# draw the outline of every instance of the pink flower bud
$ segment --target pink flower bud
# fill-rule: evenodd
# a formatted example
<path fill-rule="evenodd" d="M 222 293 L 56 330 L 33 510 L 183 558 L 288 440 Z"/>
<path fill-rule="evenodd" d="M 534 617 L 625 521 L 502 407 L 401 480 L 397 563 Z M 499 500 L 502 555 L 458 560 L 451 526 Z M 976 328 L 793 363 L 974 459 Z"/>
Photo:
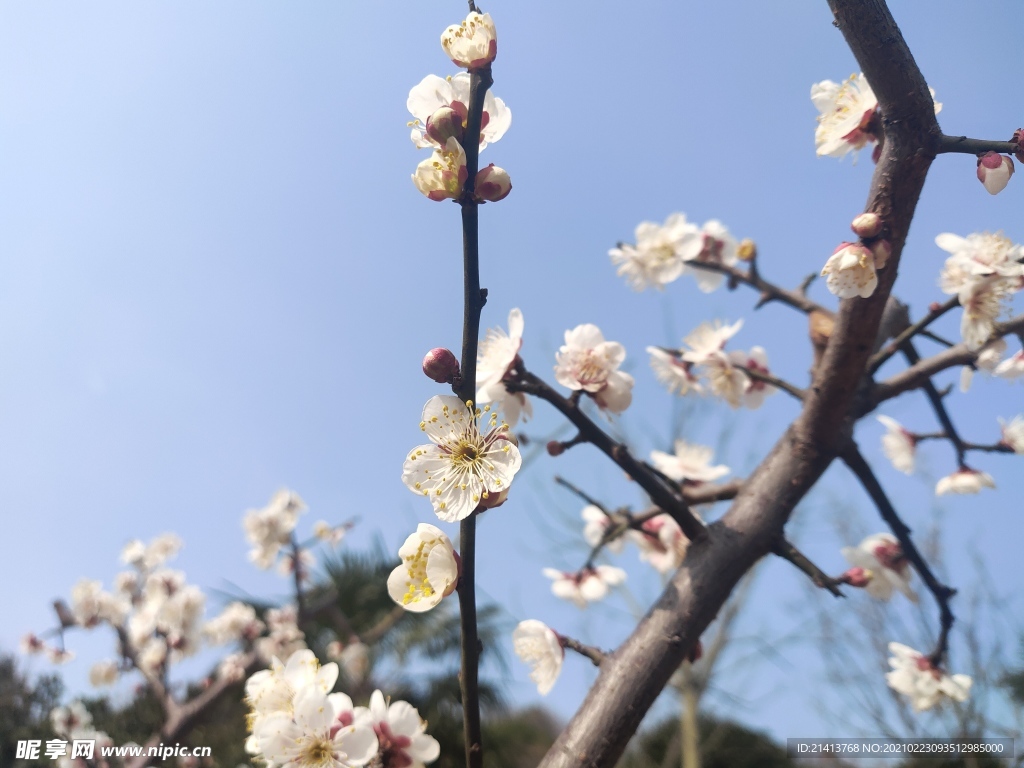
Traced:
<path fill-rule="evenodd" d="M 876 269 L 880 269 L 884 268 L 889 258 L 891 257 L 892 249 L 890 242 L 884 238 L 871 244 L 870 248 L 874 257 L 875 265 Z"/>
<path fill-rule="evenodd" d="M 509 175 L 505 170 L 492 164 L 478 171 L 474 185 L 474 194 L 478 201 L 486 201 L 495 202 L 504 199 L 509 193 L 512 187 Z"/>
<path fill-rule="evenodd" d="M 995 195 L 1002 191 L 1006 186 L 1015 169 L 1011 158 L 994 152 L 988 152 L 978 158 L 977 176 L 990 194 Z"/>
<path fill-rule="evenodd" d="M 859 215 L 854 219 L 851 225 L 853 232 L 862 238 L 873 238 L 880 234 L 882 227 L 882 221 L 879 215 L 873 212 L 867 212 Z"/>
<path fill-rule="evenodd" d="M 552 440 L 547 443 L 546 448 L 547 451 L 550 456 L 555 457 L 560 455 L 564 452 L 565 448 L 563 443 L 556 440 Z"/>
<path fill-rule="evenodd" d="M 507 488 L 499 492 L 489 492 L 482 498 L 478 506 L 479 510 L 493 509 L 501 506 L 507 500 L 508 494 Z"/>
<path fill-rule="evenodd" d="M 849 585 L 856 588 L 865 588 L 870 582 L 872 578 L 870 571 L 860 567 L 855 567 L 849 569 L 839 577 L 838 581 Z"/>
<path fill-rule="evenodd" d="M 422 370 L 427 377 L 436 382 L 449 384 L 453 383 L 460 373 L 460 364 L 454 354 L 446 348 L 436 348 L 429 351 L 422 361 Z"/>
<path fill-rule="evenodd" d="M 443 106 L 430 115 L 426 121 L 425 132 L 428 137 L 441 146 L 445 146 L 449 138 L 453 138 L 462 143 L 465 114 L 460 113 L 454 106 Z"/>
<path fill-rule="evenodd" d="M 699 638 L 694 646 L 687 656 L 687 660 L 692 664 L 697 662 L 703 655 L 703 648 L 701 640 Z"/>

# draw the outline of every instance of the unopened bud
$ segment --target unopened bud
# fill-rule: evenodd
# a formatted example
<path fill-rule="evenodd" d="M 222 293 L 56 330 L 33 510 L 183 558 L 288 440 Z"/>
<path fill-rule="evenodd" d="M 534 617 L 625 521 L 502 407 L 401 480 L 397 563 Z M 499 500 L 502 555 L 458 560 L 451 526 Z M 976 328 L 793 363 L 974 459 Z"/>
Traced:
<path fill-rule="evenodd" d="M 699 660 L 703 654 L 703 648 L 702 643 L 699 638 L 687 657 L 687 660 L 692 664 Z"/>
<path fill-rule="evenodd" d="M 564 452 L 565 448 L 564 444 L 562 442 L 555 440 L 547 442 L 546 449 L 550 456 L 555 457 L 560 455 Z"/>
<path fill-rule="evenodd" d="M 855 567 L 849 569 L 840 576 L 838 581 L 849 585 L 856 588 L 864 588 L 869 584 L 872 578 L 872 574 L 870 570 L 859 567 Z"/>
<path fill-rule="evenodd" d="M 504 199 L 509 193 L 512 187 L 510 177 L 505 170 L 492 164 L 478 171 L 474 185 L 474 194 L 478 201 L 484 201 L 495 202 Z"/>
<path fill-rule="evenodd" d="M 892 250 L 891 243 L 885 239 L 881 239 L 871 244 L 870 248 L 874 258 L 876 269 L 884 268 L 888 260 L 891 256 Z"/>
<path fill-rule="evenodd" d="M 422 370 L 427 377 L 438 383 L 452 384 L 460 373 L 460 364 L 454 354 L 446 348 L 436 348 L 429 351 L 422 361 Z"/>
<path fill-rule="evenodd" d="M 752 239 L 746 238 L 741 241 L 737 247 L 737 256 L 740 260 L 748 262 L 756 258 L 757 252 L 756 244 Z"/>
<path fill-rule="evenodd" d="M 479 510 L 493 509 L 499 507 L 507 500 L 508 494 L 507 488 L 499 492 L 489 492 L 483 496 L 478 506 Z"/>
<path fill-rule="evenodd" d="M 872 151 L 872 159 L 873 163 L 877 164 L 881 156 L 882 151 L 882 147 L 880 144 L 876 144 Z"/>
<path fill-rule="evenodd" d="M 464 115 L 456 108 L 452 106 L 443 106 L 430 115 L 427 119 L 425 129 L 426 135 L 440 146 L 445 146 L 449 138 L 455 138 L 461 145 L 462 140 Z"/>
<path fill-rule="evenodd" d="M 1024 163 L 1024 128 L 1018 128 L 1011 138 L 1011 142 L 1017 143 L 1018 147 L 1014 155 L 1019 162 Z"/>
<path fill-rule="evenodd" d="M 994 152 L 988 152 L 978 158 L 977 176 L 989 193 L 995 195 L 1005 189 L 1015 169 L 1011 158 Z"/>
<path fill-rule="evenodd" d="M 871 212 L 867 212 L 859 215 L 852 221 L 851 228 L 855 234 L 862 238 L 873 238 L 880 234 L 882 227 L 882 222 L 881 218 L 877 213 Z"/>

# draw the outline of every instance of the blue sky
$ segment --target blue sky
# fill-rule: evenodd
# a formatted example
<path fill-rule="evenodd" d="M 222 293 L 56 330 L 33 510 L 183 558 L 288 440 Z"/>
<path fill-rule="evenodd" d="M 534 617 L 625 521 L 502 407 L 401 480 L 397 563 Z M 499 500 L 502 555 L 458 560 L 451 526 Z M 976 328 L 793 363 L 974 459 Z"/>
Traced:
<path fill-rule="evenodd" d="M 177 563 L 200 586 L 285 594 L 285 582 L 248 566 L 240 520 L 283 485 L 298 490 L 313 510 L 306 520 L 361 518 L 351 546 L 365 546 L 380 534 L 391 549 L 432 514 L 398 479 L 404 452 L 422 439 L 417 426 L 423 401 L 441 390 L 419 373 L 419 360 L 431 346 L 458 347 L 462 327 L 458 206 L 422 199 L 408 178 L 421 156 L 408 139 L 406 95 L 425 74 L 454 74 L 437 41 L 443 28 L 461 19 L 461 3 L 279 3 L 254 0 L 62 3 L 49 0 L 0 0 L 0 435 L 0 481 L 6 525 L 0 571 L 1 649 L 50 624 L 49 603 L 84 576 L 111 581 L 123 543 L 174 529 L 187 543 Z M 591 321 L 624 346 L 637 383 L 634 406 L 612 427 L 642 453 L 669 445 L 675 405 L 649 374 L 644 346 L 673 343 L 704 319 L 747 319 L 735 347 L 765 346 L 777 372 L 803 385 L 810 359 L 804 318 L 775 305 L 754 312 L 751 292 L 700 294 L 686 277 L 659 294 L 630 292 L 605 255 L 643 219 L 660 221 L 677 209 L 698 222 L 718 217 L 737 235 L 758 241 L 763 274 L 786 286 L 819 269 L 863 205 L 873 164 L 814 157 L 810 84 L 858 71 L 824 3 L 654 3 L 637 12 L 624 4 L 526 1 L 489 5 L 501 37 L 493 90 L 513 109 L 512 130 L 482 157 L 509 170 L 514 192 L 481 212 L 482 276 L 490 295 L 483 326 L 504 324 L 509 308 L 521 307 L 527 320 L 524 358 L 533 371 L 549 372 L 564 329 Z M 481 521 L 481 591 L 506 605 L 513 619 L 537 618 L 608 647 L 631 627 L 630 602 L 620 597 L 584 616 L 549 597 L 541 566 L 577 567 L 584 552 L 567 548 L 579 506 L 550 480 L 560 472 L 614 506 L 643 500 L 596 451 L 583 446 L 556 460 L 542 455 L 529 465 L 509 503 Z M 1016 39 L 995 22 L 1017 9 L 1011 0 L 974 3 L 970 15 L 951 5 L 903 1 L 892 9 L 943 109 L 939 120 L 947 132 L 1003 140 L 1019 125 Z M 777 735 L 839 735 L 801 688 L 822 685 L 819 672 L 782 642 L 802 625 L 803 577 L 782 563 L 767 565 L 744 627 L 778 647 L 778 659 L 726 678 L 720 709 Z M 868 418 L 857 435 L 910 523 L 923 528 L 940 508 L 948 539 L 977 546 L 999 584 L 1016 584 L 1022 483 L 1017 457 L 977 457 L 1000 487 L 982 496 L 932 501 L 933 481 L 955 468 L 948 446 L 925 446 L 922 473 L 908 479 L 887 466 L 877 447 L 882 428 Z M 957 154 L 935 162 L 912 230 L 896 291 L 918 312 L 942 296 L 935 285 L 945 254 L 934 245 L 935 234 L 998 230 L 1021 242 L 1021 180 L 993 199 L 974 178 L 974 158 Z M 702 400 L 686 420 L 685 435 L 714 445 L 724 424 L 730 433 L 719 458 L 742 476 L 797 412 L 781 394 L 753 414 Z M 876 529 L 866 498 L 837 466 L 802 515 L 800 542 L 828 570 L 842 568 L 828 510 L 840 499 Z M 1020 386 L 978 378 L 970 396 L 952 395 L 950 403 L 967 439 L 995 440 L 997 419 L 1023 411 Z M 574 711 L 593 672 L 573 658 L 547 703 L 564 716 Z M 77 637 L 80 660 L 64 669 L 73 688 L 83 688 L 88 663 L 109 654 L 107 638 Z M 921 398 L 906 395 L 884 409 L 913 429 L 932 431 L 934 422 Z M 636 604 L 648 605 L 658 585 L 626 552 Z M 559 420 L 540 402 L 526 434 L 539 438 L 561 429 Z M 510 690 L 518 702 L 537 700 L 524 668 L 513 664 Z M 952 582 L 972 576 L 967 557 L 953 552 L 947 565 Z M 957 311 L 937 328 L 958 337 Z M 834 306 L 820 282 L 811 296 Z"/>

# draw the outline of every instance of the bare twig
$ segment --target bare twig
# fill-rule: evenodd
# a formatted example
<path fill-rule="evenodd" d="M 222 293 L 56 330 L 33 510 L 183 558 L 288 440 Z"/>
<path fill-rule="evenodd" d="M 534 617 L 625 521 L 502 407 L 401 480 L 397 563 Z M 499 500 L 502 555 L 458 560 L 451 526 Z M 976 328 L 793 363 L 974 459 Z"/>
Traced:
<path fill-rule="evenodd" d="M 816 310 L 831 316 L 833 312 L 807 298 L 806 293 L 807 288 L 813 280 L 815 275 L 808 276 L 795 291 L 783 288 L 764 279 L 755 271 L 745 271 L 728 265 L 696 261 L 690 261 L 686 264 L 691 267 L 719 273 L 725 275 L 733 282 L 747 285 L 759 291 L 761 296 L 756 306 L 758 308 L 772 301 L 782 302 L 806 314 Z"/>
<path fill-rule="evenodd" d="M 612 514 L 604 505 L 564 478 L 560 476 L 555 476 L 554 481 L 558 484 L 566 488 L 588 504 L 595 507 L 608 517 L 611 518 Z"/>
<path fill-rule="evenodd" d="M 942 135 L 937 153 L 961 153 L 978 155 L 991 151 L 1011 155 L 1021 148 L 1016 142 L 982 140 L 969 138 L 965 136 L 958 136 Z"/>
<path fill-rule="evenodd" d="M 898 335 L 885 347 L 869 359 L 867 369 L 869 374 L 873 374 L 891 357 L 899 351 L 903 344 L 911 340 L 916 335 L 923 332 L 927 326 L 960 304 L 958 296 L 954 296 L 943 304 L 937 306 L 917 322 L 911 325 Z"/>
<path fill-rule="evenodd" d="M 559 635 L 559 640 L 561 645 L 591 660 L 595 666 L 600 667 L 607 654 L 599 649 L 582 643 L 572 638 L 563 635 Z"/>
<path fill-rule="evenodd" d="M 804 399 L 805 395 L 805 391 L 786 381 L 771 374 L 767 373 L 738 364 L 733 364 L 752 379 L 771 385 L 785 392 L 800 401 Z"/>
<path fill-rule="evenodd" d="M 814 584 L 820 588 L 825 589 L 838 598 L 846 595 L 838 588 L 841 582 L 829 576 L 811 561 L 790 542 L 784 538 L 780 538 L 776 546 L 773 550 L 774 554 L 786 560 L 808 575 Z"/>

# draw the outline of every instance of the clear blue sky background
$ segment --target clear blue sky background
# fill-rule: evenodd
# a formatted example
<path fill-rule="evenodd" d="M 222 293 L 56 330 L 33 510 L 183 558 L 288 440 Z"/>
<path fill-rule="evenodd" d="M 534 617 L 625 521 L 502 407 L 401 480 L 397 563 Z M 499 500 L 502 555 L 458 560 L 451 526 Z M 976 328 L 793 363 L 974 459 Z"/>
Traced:
<path fill-rule="evenodd" d="M 284 595 L 285 582 L 248 566 L 240 520 L 282 485 L 297 489 L 313 508 L 307 520 L 361 518 L 352 547 L 382 536 L 390 550 L 432 512 L 398 480 L 404 452 L 423 438 L 417 426 L 423 401 L 441 391 L 419 373 L 419 359 L 431 346 L 459 346 L 461 309 L 459 209 L 420 197 L 408 177 L 422 156 L 408 140 L 406 95 L 425 74 L 454 74 L 437 41 L 443 28 L 462 18 L 464 4 L 238 0 L 155 2 L 0 0 L 0 494 L 4 524 L 0 565 L 0 648 L 12 649 L 22 633 L 51 625 L 50 602 L 84 576 L 111 581 L 123 543 L 174 529 L 187 543 L 176 565 L 208 590 L 236 584 L 257 593 Z M 615 426 L 643 454 L 670 441 L 673 404 L 648 371 L 644 346 L 674 342 L 704 319 L 747 319 L 735 347 L 764 345 L 777 372 L 803 385 L 809 360 L 805 320 L 780 306 L 752 312 L 752 292 L 702 294 L 685 278 L 661 294 L 634 294 L 616 277 L 605 252 L 639 223 L 680 210 L 699 223 L 712 217 L 759 243 L 763 273 L 786 286 L 819 269 L 863 205 L 873 164 L 815 158 L 810 85 L 858 71 L 824 3 L 541 3 L 491 4 L 501 37 L 493 90 L 515 113 L 510 133 L 483 156 L 511 171 L 512 196 L 482 210 L 483 283 L 491 290 L 483 325 L 502 324 L 514 305 L 526 314 L 526 364 L 548 372 L 565 328 L 592 321 L 625 346 L 637 381 L 634 405 Z M 549 596 L 541 566 L 576 568 L 584 550 L 570 541 L 579 505 L 550 481 L 561 472 L 614 506 L 643 500 L 596 451 L 584 446 L 557 460 L 541 455 L 518 480 L 510 502 L 481 523 L 481 589 L 518 619 L 534 617 L 608 647 L 632 625 L 630 602 L 621 596 L 583 616 Z M 1004 140 L 1020 122 L 1019 40 L 1001 23 L 1019 9 L 1013 0 L 928 4 L 903 0 L 892 6 L 923 71 L 945 107 L 939 119 L 947 132 Z M 724 679 L 718 710 L 784 737 L 848 733 L 823 718 L 808 689 L 822 686 L 821 669 L 781 641 L 808 626 L 802 576 L 782 563 L 764 568 L 744 630 L 779 649 Z M 927 445 L 918 477 L 902 477 L 879 456 L 880 425 L 869 418 L 857 433 L 910 523 L 922 528 L 941 507 L 949 542 L 974 544 L 1002 585 L 1019 584 L 1021 465 L 1016 457 L 978 456 L 976 464 L 995 475 L 999 492 L 932 502 L 933 481 L 955 468 L 949 447 Z M 974 158 L 948 155 L 933 166 L 905 256 L 897 291 L 919 313 L 941 295 L 935 285 L 945 254 L 934 245 L 934 235 L 1000 229 L 1021 242 L 1024 178 L 993 199 L 974 178 Z M 733 417 L 724 405 L 702 400 L 685 433 L 710 444 L 724 423 L 731 431 L 721 460 L 745 474 L 797 411 L 781 394 L 759 411 Z M 830 571 L 843 567 L 829 515 L 836 498 L 874 520 L 860 489 L 836 466 L 804 516 L 799 538 L 808 552 Z M 949 398 L 967 439 L 995 440 L 997 419 L 1023 411 L 1020 386 L 978 378 L 971 396 Z M 573 712 L 594 672 L 571 658 L 548 703 L 563 716 Z M 80 660 L 63 669 L 72 689 L 83 689 L 89 663 L 110 654 L 109 639 L 76 636 Z M 931 432 L 935 423 L 921 401 L 908 395 L 884 409 L 912 428 Z M 625 553 L 634 596 L 645 607 L 656 594 L 656 580 Z M 523 704 L 539 699 L 523 667 L 513 663 L 509 691 Z M 561 425 L 540 402 L 528 435 L 548 435 Z M 948 568 L 954 584 L 972 578 L 968 558 L 953 554 Z M 939 327 L 958 338 L 959 311 Z M 833 306 L 822 284 L 812 296 Z"/>

